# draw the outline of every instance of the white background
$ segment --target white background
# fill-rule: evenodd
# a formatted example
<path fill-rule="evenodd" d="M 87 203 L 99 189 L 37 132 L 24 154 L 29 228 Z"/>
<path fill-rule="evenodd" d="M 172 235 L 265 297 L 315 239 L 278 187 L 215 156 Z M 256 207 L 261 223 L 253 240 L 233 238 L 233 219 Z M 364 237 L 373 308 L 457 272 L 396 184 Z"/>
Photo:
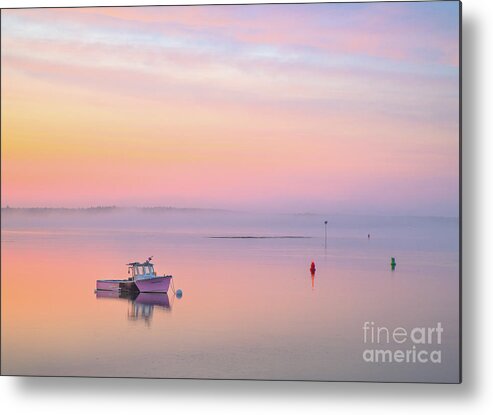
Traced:
<path fill-rule="evenodd" d="M 463 0 L 463 307 L 463 385 L 378 384 L 348 383 L 145 380 L 66 378 L 26 378 L 0 377 L 0 409 L 1 413 L 32 414 L 86 414 L 103 412 L 140 414 L 151 413 L 261 413 L 268 412 L 288 414 L 313 413 L 332 413 L 399 414 L 433 414 L 493 413 L 493 325 L 490 318 L 493 314 L 493 242 L 493 195 L 493 132 L 490 121 L 493 117 L 492 99 L 493 57 L 493 2 L 489 0 Z M 161 0 L 0 0 L 0 7 L 98 5 L 167 4 Z M 168 4 L 206 3 L 207 1 L 168 0 Z M 245 4 L 249 0 L 238 0 Z"/>

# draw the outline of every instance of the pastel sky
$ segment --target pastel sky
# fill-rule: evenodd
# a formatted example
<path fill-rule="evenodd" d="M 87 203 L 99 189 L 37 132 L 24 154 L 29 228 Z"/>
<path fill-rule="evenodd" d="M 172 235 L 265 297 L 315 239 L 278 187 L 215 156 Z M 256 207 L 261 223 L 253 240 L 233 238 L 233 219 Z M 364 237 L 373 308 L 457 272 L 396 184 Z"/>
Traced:
<path fill-rule="evenodd" d="M 327 4 L 2 10 L 2 167 L 2 206 L 61 206 L 72 207 L 102 205 L 141 206 L 167 205 L 289 212 L 341 212 L 365 214 L 459 215 L 459 3 L 452 2 Z"/>

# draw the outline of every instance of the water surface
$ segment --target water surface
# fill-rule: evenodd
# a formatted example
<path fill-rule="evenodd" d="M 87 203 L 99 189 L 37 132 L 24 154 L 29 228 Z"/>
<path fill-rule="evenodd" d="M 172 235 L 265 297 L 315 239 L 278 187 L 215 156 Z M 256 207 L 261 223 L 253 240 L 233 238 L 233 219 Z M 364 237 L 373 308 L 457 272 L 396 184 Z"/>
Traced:
<path fill-rule="evenodd" d="M 176 211 L 143 212 L 139 211 L 21 213 L 2 210 L 2 372 L 6 374 L 278 379 L 457 382 L 458 378 L 459 255 L 458 257 L 458 219 L 428 218 L 393 218 L 329 216 L 327 245 L 325 249 L 323 217 L 315 215 L 253 215 L 244 213 Z M 361 358 L 365 347 L 362 327 L 365 321 L 388 327 L 432 327 L 439 321 L 444 328 L 441 363 L 368 363 Z M 121 297 L 94 293 L 96 278 L 127 278 L 125 263 L 146 258 L 151 255 L 158 273 L 174 274 L 174 286 L 184 292 L 180 300 L 172 292 L 160 297 Z M 389 264 L 391 255 L 397 259 L 397 266 L 393 272 Z M 309 270 L 311 260 L 317 264 L 314 276 Z"/>

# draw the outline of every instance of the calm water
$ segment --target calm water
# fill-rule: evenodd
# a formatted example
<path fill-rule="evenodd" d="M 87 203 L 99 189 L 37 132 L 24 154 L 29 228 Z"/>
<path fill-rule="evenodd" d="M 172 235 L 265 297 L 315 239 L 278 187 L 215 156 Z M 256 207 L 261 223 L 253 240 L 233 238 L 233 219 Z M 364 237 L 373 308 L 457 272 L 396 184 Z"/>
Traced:
<path fill-rule="evenodd" d="M 323 218 L 312 215 L 253 215 L 222 212 L 144 212 L 137 211 L 86 213 L 14 213 L 3 210 L 2 218 L 2 372 L 8 374 L 236 378 L 398 381 L 431 381 L 454 382 L 458 379 L 459 254 L 457 219 L 329 217 L 327 250 L 324 246 Z M 433 327 L 440 321 L 444 329 L 441 345 L 442 363 L 368 363 L 363 360 L 363 325 L 366 320 L 390 328 Z M 173 274 L 175 287 L 184 290 L 180 300 L 173 294 L 132 298 L 95 294 L 95 280 L 103 278 L 126 278 L 126 262 L 144 259 L 153 254 L 157 273 Z M 306 236 L 299 239 L 214 239 L 210 236 Z M 389 265 L 391 255 L 397 259 L 397 267 L 393 272 Z M 313 277 L 308 270 L 313 259 L 318 269 Z M 407 342 L 398 348 L 409 349 Z"/>

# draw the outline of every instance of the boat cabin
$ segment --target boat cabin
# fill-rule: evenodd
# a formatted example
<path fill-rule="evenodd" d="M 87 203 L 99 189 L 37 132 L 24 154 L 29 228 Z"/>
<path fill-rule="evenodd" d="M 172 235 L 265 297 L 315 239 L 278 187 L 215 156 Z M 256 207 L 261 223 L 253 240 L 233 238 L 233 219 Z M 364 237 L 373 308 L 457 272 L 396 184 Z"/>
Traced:
<path fill-rule="evenodd" d="M 142 263 L 136 262 L 127 264 L 128 268 L 128 273 L 131 274 L 132 278 L 135 279 L 152 278 L 156 276 L 156 272 L 154 270 L 154 265 L 150 262 L 151 258 Z"/>

